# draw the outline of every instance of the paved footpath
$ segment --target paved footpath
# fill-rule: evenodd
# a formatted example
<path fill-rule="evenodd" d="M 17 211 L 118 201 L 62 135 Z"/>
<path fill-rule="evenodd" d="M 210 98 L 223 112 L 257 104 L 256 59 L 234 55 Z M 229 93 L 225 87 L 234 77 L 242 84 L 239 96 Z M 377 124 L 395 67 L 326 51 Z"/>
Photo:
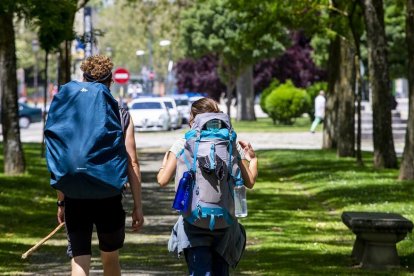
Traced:
<path fill-rule="evenodd" d="M 269 149 L 320 149 L 322 145 L 322 132 L 318 132 L 314 134 L 307 132 L 238 132 L 238 139 L 248 141 L 252 144 L 254 149 L 260 150 Z M 138 149 L 150 149 L 148 148 L 167 150 L 176 139 L 182 137 L 187 129 L 181 129 L 168 132 L 139 132 L 135 134 L 136 138 L 136 144 Z M 21 129 L 21 140 L 24 142 L 41 142 L 42 136 L 42 123 L 36 123 L 31 125 L 28 129 Z M 368 151 L 373 151 L 372 141 L 370 140 L 362 140 L 362 149 Z M 397 154 L 401 155 L 404 144 L 404 140 L 395 140 L 395 145 Z M 0 134 L 0 140 L 3 138 Z"/>

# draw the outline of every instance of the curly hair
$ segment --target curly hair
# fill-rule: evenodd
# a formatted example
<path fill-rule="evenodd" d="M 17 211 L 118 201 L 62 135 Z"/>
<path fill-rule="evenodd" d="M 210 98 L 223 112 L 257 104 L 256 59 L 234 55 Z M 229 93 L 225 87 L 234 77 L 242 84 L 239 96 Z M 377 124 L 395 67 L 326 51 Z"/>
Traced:
<path fill-rule="evenodd" d="M 84 72 L 84 76 L 86 80 L 91 81 L 90 79 L 100 82 L 100 81 L 104 81 L 106 82 L 110 75 L 113 67 L 113 64 L 109 57 L 102 55 L 95 55 L 89 57 L 85 60 L 82 63 L 80 67 L 83 72 Z"/>

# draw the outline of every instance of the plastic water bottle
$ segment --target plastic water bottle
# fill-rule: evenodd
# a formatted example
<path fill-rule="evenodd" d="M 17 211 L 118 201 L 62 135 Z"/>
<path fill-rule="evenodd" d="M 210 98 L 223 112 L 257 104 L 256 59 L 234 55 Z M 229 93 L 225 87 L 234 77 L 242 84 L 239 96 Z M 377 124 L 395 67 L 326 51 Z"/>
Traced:
<path fill-rule="evenodd" d="M 206 129 L 212 131 L 212 130 L 216 130 L 221 128 L 221 121 L 217 119 L 213 119 L 209 121 L 206 124 Z"/>
<path fill-rule="evenodd" d="M 183 177 L 180 180 L 172 207 L 178 211 L 186 211 L 191 200 L 191 186 L 192 174 L 187 171 L 183 173 Z"/>
<path fill-rule="evenodd" d="M 236 185 L 234 188 L 234 192 L 235 210 L 235 216 L 238 217 L 245 217 L 248 215 L 247 206 L 246 193 L 246 189 L 244 185 Z"/>

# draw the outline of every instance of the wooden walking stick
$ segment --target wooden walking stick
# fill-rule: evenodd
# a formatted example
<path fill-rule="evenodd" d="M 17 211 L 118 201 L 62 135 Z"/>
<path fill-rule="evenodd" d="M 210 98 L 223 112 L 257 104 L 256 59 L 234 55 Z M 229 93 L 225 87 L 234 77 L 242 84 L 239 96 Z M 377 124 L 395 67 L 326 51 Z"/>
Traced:
<path fill-rule="evenodd" d="M 32 247 L 23 254 L 22 254 L 21 258 L 24 259 L 25 259 L 30 255 L 39 247 L 45 242 L 49 239 L 65 225 L 65 223 L 63 222 L 60 224 L 51 232 L 45 237 Z"/>

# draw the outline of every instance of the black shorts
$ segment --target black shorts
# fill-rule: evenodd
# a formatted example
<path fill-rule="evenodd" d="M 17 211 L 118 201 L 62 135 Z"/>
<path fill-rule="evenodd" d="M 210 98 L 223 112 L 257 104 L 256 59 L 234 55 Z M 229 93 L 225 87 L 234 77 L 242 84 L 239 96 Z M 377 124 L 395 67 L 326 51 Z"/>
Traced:
<path fill-rule="evenodd" d="M 72 258 L 77 256 L 86 255 L 91 255 L 91 245 L 93 226 L 95 224 L 99 241 L 99 247 L 101 251 L 110 252 L 117 250 L 123 246 L 125 235 L 125 212 L 122 205 L 122 194 L 114 197 L 102 199 L 73 199 L 65 197 L 65 218 L 68 241 L 68 256 Z"/>

